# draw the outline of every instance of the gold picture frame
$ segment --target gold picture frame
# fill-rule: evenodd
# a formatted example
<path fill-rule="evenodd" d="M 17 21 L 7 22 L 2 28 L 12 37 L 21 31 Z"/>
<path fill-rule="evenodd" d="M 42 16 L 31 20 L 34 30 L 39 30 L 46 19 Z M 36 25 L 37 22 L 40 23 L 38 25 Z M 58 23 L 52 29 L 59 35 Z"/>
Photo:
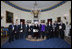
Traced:
<path fill-rule="evenodd" d="M 45 20 L 41 20 L 41 23 L 45 23 Z"/>
<path fill-rule="evenodd" d="M 30 23 L 31 23 L 31 20 L 28 20 L 25 22 Z"/>
<path fill-rule="evenodd" d="M 8 11 L 6 11 L 6 23 L 13 23 L 13 13 Z"/>

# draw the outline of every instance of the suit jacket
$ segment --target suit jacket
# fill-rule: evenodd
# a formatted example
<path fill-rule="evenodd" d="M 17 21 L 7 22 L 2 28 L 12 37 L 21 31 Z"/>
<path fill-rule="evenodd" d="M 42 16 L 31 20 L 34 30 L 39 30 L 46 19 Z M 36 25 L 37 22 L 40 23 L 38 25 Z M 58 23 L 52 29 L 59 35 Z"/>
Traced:
<path fill-rule="evenodd" d="M 28 31 L 29 25 L 26 26 L 25 24 L 25 30 L 26 34 Z"/>
<path fill-rule="evenodd" d="M 52 24 L 55 26 L 53 27 L 55 32 L 56 30 L 57 32 L 57 23 Z"/>
<path fill-rule="evenodd" d="M 39 33 L 39 26 L 37 25 L 36 27 L 35 25 L 33 29 L 37 29 Z"/>
<path fill-rule="evenodd" d="M 15 32 L 18 33 L 18 25 L 15 25 Z"/>
<path fill-rule="evenodd" d="M 60 30 L 64 31 L 66 27 L 64 23 L 60 24 L 57 24 L 57 30 L 59 31 Z M 59 27 L 60 26 L 63 28 L 59 29 Z"/>
<path fill-rule="evenodd" d="M 33 27 L 35 28 L 33 29 L 38 29 L 39 31 L 39 26 L 38 25 Z"/>
<path fill-rule="evenodd" d="M 50 26 L 48 23 L 47 28 L 48 33 L 49 32 L 53 31 L 52 23 Z"/>
<path fill-rule="evenodd" d="M 66 26 L 63 22 L 62 27 L 62 29 L 65 30 L 66 28 Z"/>
<path fill-rule="evenodd" d="M 9 29 L 9 34 L 13 35 L 15 30 L 15 26 L 14 24 L 12 28 L 12 23 L 10 26 L 9 24 L 8 31 Z M 14 31 L 13 29 L 14 26 Z"/>
<path fill-rule="evenodd" d="M 25 25 L 22 24 L 22 29 L 21 27 L 21 23 L 19 26 L 18 24 L 18 29 L 20 33 L 20 30 L 24 30 L 22 31 L 25 32 Z"/>
<path fill-rule="evenodd" d="M 33 32 L 33 30 L 34 26 L 30 26 L 31 32 Z"/>
<path fill-rule="evenodd" d="M 39 34 L 41 31 L 41 24 L 37 26 L 39 26 Z"/>

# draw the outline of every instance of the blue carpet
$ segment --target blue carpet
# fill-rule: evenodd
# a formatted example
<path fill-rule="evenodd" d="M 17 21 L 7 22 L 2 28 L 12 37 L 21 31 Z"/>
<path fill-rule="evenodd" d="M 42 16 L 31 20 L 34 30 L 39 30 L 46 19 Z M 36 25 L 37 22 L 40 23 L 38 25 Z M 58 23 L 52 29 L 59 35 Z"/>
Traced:
<path fill-rule="evenodd" d="M 41 41 L 28 41 L 24 39 L 16 40 L 10 43 L 6 42 L 1 48 L 71 48 L 71 45 L 70 45 L 66 42 L 63 40 L 59 38 L 50 38 L 52 39 Z"/>

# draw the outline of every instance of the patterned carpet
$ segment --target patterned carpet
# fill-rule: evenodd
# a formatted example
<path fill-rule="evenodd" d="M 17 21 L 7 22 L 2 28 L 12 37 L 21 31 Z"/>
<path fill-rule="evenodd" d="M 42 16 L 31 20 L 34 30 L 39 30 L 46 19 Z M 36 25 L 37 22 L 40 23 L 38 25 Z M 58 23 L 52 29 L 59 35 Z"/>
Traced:
<path fill-rule="evenodd" d="M 14 40 L 14 41 L 10 43 L 6 42 L 7 43 L 3 44 L 1 48 L 71 48 L 71 45 L 69 44 L 65 41 L 59 38 L 51 38 L 51 39 L 40 41 L 30 41 L 23 39 L 18 40 Z"/>

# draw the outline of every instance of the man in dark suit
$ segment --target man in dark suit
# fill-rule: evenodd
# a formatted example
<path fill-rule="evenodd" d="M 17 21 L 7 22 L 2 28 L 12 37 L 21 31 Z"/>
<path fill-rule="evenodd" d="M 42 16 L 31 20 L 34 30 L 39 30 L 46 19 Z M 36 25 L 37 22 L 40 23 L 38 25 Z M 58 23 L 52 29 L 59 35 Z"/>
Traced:
<path fill-rule="evenodd" d="M 62 30 L 61 34 L 60 34 L 62 39 L 64 39 L 65 33 L 66 26 L 63 22 L 62 25 Z"/>
<path fill-rule="evenodd" d="M 28 29 L 28 39 L 31 39 L 32 37 L 32 31 L 31 24 L 29 24 Z"/>
<path fill-rule="evenodd" d="M 8 30 L 9 28 L 9 42 L 14 41 L 14 37 L 15 27 L 13 23 L 10 25 L 9 26 Z"/>
<path fill-rule="evenodd" d="M 19 36 L 21 40 L 24 36 L 25 31 L 25 27 L 21 21 L 19 27 L 18 25 L 19 35 Z"/>
<path fill-rule="evenodd" d="M 47 39 L 52 37 L 53 35 L 53 29 L 52 24 L 49 20 L 49 23 L 47 25 Z"/>
<path fill-rule="evenodd" d="M 29 37 L 28 36 L 28 31 L 29 25 L 27 24 L 25 24 L 25 38 Z"/>
<path fill-rule="evenodd" d="M 55 21 L 53 25 L 53 35 L 54 37 L 58 37 L 57 26 L 57 21 Z"/>
<path fill-rule="evenodd" d="M 66 27 L 64 23 L 60 22 L 58 22 L 57 27 L 57 32 L 59 33 L 59 37 L 63 39 L 64 39 L 64 33 L 65 27 Z"/>
<path fill-rule="evenodd" d="M 15 29 L 14 36 L 15 34 L 15 39 L 19 39 L 19 35 L 18 28 L 18 19 L 16 19 Z"/>
<path fill-rule="evenodd" d="M 15 36 L 15 39 L 19 39 L 19 34 L 18 29 L 18 25 L 16 23 L 15 28 L 15 33 L 14 31 Z"/>
<path fill-rule="evenodd" d="M 30 25 L 31 30 L 31 34 L 33 38 L 33 34 L 34 24 L 32 23 L 31 27 Z"/>
<path fill-rule="evenodd" d="M 31 35 L 31 24 L 29 24 L 28 29 L 28 35 Z"/>
<path fill-rule="evenodd" d="M 41 24 L 37 25 L 39 26 L 39 29 L 38 34 L 39 32 L 39 37 L 38 38 L 42 37 L 41 36 Z"/>

